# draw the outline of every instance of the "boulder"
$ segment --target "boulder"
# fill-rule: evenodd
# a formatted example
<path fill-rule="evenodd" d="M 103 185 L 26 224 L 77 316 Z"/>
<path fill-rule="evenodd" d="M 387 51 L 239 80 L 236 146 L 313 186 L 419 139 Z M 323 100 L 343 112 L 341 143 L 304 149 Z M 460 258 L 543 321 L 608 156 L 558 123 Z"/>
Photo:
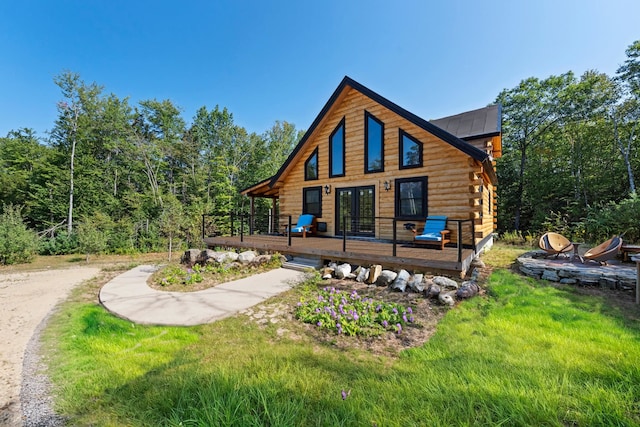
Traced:
<path fill-rule="evenodd" d="M 556 282 L 558 282 L 560 279 L 557 272 L 553 270 L 544 270 L 541 279 Z"/>
<path fill-rule="evenodd" d="M 433 283 L 439 285 L 443 290 L 452 289 L 458 289 L 458 283 L 453 280 L 443 276 L 437 276 L 433 278 Z"/>
<path fill-rule="evenodd" d="M 369 271 L 371 271 L 367 268 L 361 267 L 360 270 L 357 275 L 355 280 L 361 283 L 367 281 L 369 277 Z"/>
<path fill-rule="evenodd" d="M 212 255 L 216 253 L 216 252 L 210 249 L 206 249 L 206 250 L 201 251 L 198 256 L 196 262 L 199 264 L 204 265 Z"/>
<path fill-rule="evenodd" d="M 478 285 L 474 282 L 465 282 L 455 293 L 456 297 L 460 299 L 465 299 L 470 298 L 478 294 L 480 289 Z"/>
<path fill-rule="evenodd" d="M 260 266 L 269 263 L 271 260 L 271 255 L 269 255 L 263 254 L 265 255 L 260 255 L 256 256 L 253 260 L 250 261 L 250 265 L 253 266 Z"/>
<path fill-rule="evenodd" d="M 233 262 L 238 260 L 238 254 L 234 252 L 214 252 L 209 255 L 207 262 L 215 262 L 221 264 L 228 262 Z"/>
<path fill-rule="evenodd" d="M 370 269 L 369 278 L 368 276 L 367 282 L 368 284 L 372 284 L 376 283 L 382 271 L 382 266 L 380 265 L 372 265 Z"/>
<path fill-rule="evenodd" d="M 398 273 L 395 279 L 391 285 L 391 289 L 399 291 L 403 293 L 406 289 L 408 281 L 411 277 L 409 272 L 403 269 L 398 272 Z"/>
<path fill-rule="evenodd" d="M 407 284 L 409 288 L 415 292 L 421 293 L 425 290 L 424 275 L 422 274 L 414 274 L 409 280 Z"/>
<path fill-rule="evenodd" d="M 470 265 L 472 268 L 481 269 L 486 267 L 485 263 L 478 257 L 475 257 L 472 261 Z"/>
<path fill-rule="evenodd" d="M 345 263 L 337 266 L 334 273 L 336 278 L 339 279 L 343 279 L 347 277 L 351 272 L 351 265 L 347 263 Z"/>
<path fill-rule="evenodd" d="M 186 251 L 185 251 L 181 258 L 181 264 L 192 265 L 194 265 L 197 261 L 201 251 L 197 249 L 190 249 Z"/>
<path fill-rule="evenodd" d="M 434 283 L 435 284 L 432 284 L 427 288 L 425 292 L 425 296 L 428 298 L 434 298 L 438 297 L 441 292 L 441 287 L 438 285 Z"/>
<path fill-rule="evenodd" d="M 378 278 L 375 283 L 379 286 L 387 286 L 395 280 L 398 274 L 396 272 L 389 270 L 383 270 Z"/>
<path fill-rule="evenodd" d="M 438 299 L 442 304 L 452 307 L 455 305 L 455 301 L 453 295 L 455 294 L 455 290 L 451 292 L 447 292 L 447 293 L 442 292 L 439 294 Z"/>
<path fill-rule="evenodd" d="M 251 262 L 252 260 L 256 258 L 257 254 L 253 251 L 247 251 L 240 253 L 238 256 L 238 261 L 242 263 L 243 264 L 247 264 Z"/>

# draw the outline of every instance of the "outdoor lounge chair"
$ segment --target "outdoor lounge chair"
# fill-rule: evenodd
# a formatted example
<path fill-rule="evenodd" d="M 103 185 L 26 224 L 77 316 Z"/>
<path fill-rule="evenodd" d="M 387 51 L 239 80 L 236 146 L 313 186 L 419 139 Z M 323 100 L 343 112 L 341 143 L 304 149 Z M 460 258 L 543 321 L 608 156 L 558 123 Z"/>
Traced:
<path fill-rule="evenodd" d="M 560 234 L 552 232 L 548 232 L 541 237 L 539 241 L 539 247 L 550 255 L 555 255 L 556 259 L 560 254 L 572 251 L 574 248 L 573 244 L 565 237 Z"/>
<path fill-rule="evenodd" d="M 292 227 L 291 232 L 291 236 L 301 236 L 305 239 L 308 234 L 310 235 L 314 233 L 316 226 L 316 219 L 314 215 L 308 214 L 304 214 L 299 217 L 296 225 Z M 287 227 L 285 227 L 285 234 L 287 231 Z"/>
<path fill-rule="evenodd" d="M 441 251 L 444 249 L 445 244 L 450 242 L 450 230 L 446 230 L 447 216 L 428 216 L 426 219 L 422 234 L 418 234 L 414 227 L 412 230 L 414 234 L 414 243 L 437 245 Z"/>
<path fill-rule="evenodd" d="M 606 265 L 608 260 L 615 259 L 623 243 L 622 237 L 616 236 L 593 248 L 587 251 L 583 256 L 585 261 L 594 261 L 599 263 L 602 265 Z"/>

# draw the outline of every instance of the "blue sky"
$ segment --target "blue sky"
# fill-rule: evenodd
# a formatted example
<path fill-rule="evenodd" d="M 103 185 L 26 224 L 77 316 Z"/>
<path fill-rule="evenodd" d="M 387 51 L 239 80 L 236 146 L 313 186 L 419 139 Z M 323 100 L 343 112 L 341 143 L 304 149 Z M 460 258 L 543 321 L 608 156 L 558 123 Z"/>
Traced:
<path fill-rule="evenodd" d="M 345 74 L 424 119 L 433 119 L 481 107 L 491 103 L 502 89 L 513 87 L 529 76 L 542 78 L 572 70 L 578 75 L 591 68 L 612 75 L 625 58 L 624 50 L 639 37 L 640 2 L 636 0 L 436 1 L 421 0 L 314 1 L 94 0 L 20 0 L 0 3 L 0 137 L 12 129 L 31 127 L 42 137 L 52 128 L 61 94 L 52 78 L 65 70 L 77 72 L 86 83 L 96 82 L 121 98 L 129 97 L 132 104 L 145 99 L 170 99 L 181 108 L 188 123 L 200 106 L 229 108 L 236 122 L 250 132 L 263 133 L 277 120 L 292 122 L 299 129 L 307 129 Z"/>

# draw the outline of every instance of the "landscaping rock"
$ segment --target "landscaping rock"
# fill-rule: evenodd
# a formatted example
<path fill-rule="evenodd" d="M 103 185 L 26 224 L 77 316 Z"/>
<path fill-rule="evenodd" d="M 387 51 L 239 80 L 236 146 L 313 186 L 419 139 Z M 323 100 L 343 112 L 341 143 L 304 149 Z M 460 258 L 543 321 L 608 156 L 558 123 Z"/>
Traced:
<path fill-rule="evenodd" d="M 449 306 L 452 307 L 455 305 L 455 301 L 453 297 L 453 294 L 455 294 L 455 290 L 451 292 L 445 293 L 441 292 L 438 297 L 438 299 L 441 303 Z"/>
<path fill-rule="evenodd" d="M 397 291 L 404 292 L 406 289 L 408 281 L 411 277 L 409 272 L 403 269 L 398 272 L 398 273 L 396 277 L 391 286 L 392 289 Z"/>
<path fill-rule="evenodd" d="M 560 279 L 557 272 L 552 270 L 544 270 L 544 271 L 541 278 L 544 280 L 552 281 L 557 283 Z"/>
<path fill-rule="evenodd" d="M 561 285 L 562 284 L 575 284 L 579 281 L 577 279 L 573 278 L 564 278 L 560 280 Z"/>
<path fill-rule="evenodd" d="M 415 274 L 415 275 L 411 277 L 407 284 L 409 288 L 415 292 L 421 293 L 425 290 L 424 275 L 422 274 Z"/>
<path fill-rule="evenodd" d="M 398 274 L 390 270 L 383 270 L 378 278 L 375 283 L 379 286 L 387 286 L 395 280 Z"/>
<path fill-rule="evenodd" d="M 347 277 L 351 272 L 351 265 L 347 263 L 345 263 L 337 266 L 334 273 L 336 278 L 339 279 L 343 279 Z"/>
<path fill-rule="evenodd" d="M 465 282 L 456 292 L 456 297 L 460 299 L 465 299 L 470 298 L 478 294 L 480 289 L 478 285 L 474 282 Z"/>
<path fill-rule="evenodd" d="M 475 257 L 470 264 L 472 268 L 479 269 L 485 268 L 486 266 L 484 262 L 478 257 Z"/>
<path fill-rule="evenodd" d="M 433 283 L 437 284 L 438 285 L 444 290 L 449 289 L 453 289 L 457 290 L 459 286 L 458 283 L 453 280 L 446 277 L 441 276 L 437 276 L 433 278 Z"/>
<path fill-rule="evenodd" d="M 368 284 L 372 284 L 376 283 L 382 271 L 382 266 L 380 265 L 372 265 L 370 269 L 369 278 L 368 276 L 367 282 Z"/>
<path fill-rule="evenodd" d="M 436 284 L 431 284 L 427 289 L 425 292 L 425 296 L 428 298 L 437 298 L 441 292 L 442 291 L 440 286 Z"/>
<path fill-rule="evenodd" d="M 238 256 L 238 261 L 244 264 L 248 264 L 249 263 L 254 259 L 256 258 L 257 254 L 253 251 L 247 251 L 240 253 Z"/>
<path fill-rule="evenodd" d="M 260 266 L 269 263 L 271 260 L 271 255 L 265 255 L 260 255 L 256 256 L 253 260 L 251 260 L 249 264 L 252 266 Z"/>
<path fill-rule="evenodd" d="M 197 258 L 196 261 L 198 264 L 204 265 L 213 254 L 216 252 L 210 249 L 205 249 L 199 253 Z"/>
<path fill-rule="evenodd" d="M 197 249 L 190 249 L 186 251 L 185 252 L 181 258 L 181 264 L 189 265 L 193 265 L 196 263 L 201 251 Z"/>
<path fill-rule="evenodd" d="M 355 280 L 361 283 L 367 281 L 369 277 L 370 270 L 367 268 L 361 267 L 360 270 L 357 275 Z"/>
<path fill-rule="evenodd" d="M 214 261 L 214 262 L 222 264 L 222 263 L 231 262 L 237 261 L 239 256 L 237 253 L 233 252 L 213 252 L 213 253 L 209 255 L 208 262 Z"/>

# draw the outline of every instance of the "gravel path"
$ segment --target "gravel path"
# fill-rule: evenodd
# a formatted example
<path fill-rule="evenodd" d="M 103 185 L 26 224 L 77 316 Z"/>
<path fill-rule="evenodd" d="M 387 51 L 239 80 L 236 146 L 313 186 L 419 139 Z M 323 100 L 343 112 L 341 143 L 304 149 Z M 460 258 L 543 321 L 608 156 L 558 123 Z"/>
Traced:
<path fill-rule="evenodd" d="M 63 421 L 51 411 L 49 393 L 49 383 L 43 372 L 43 367 L 39 355 L 39 336 L 55 306 L 66 298 L 72 288 L 96 275 L 101 270 L 91 267 L 77 267 L 77 268 L 20 273 L 0 274 L 0 425 L 10 427 L 23 426 L 51 426 L 62 425 Z"/>

